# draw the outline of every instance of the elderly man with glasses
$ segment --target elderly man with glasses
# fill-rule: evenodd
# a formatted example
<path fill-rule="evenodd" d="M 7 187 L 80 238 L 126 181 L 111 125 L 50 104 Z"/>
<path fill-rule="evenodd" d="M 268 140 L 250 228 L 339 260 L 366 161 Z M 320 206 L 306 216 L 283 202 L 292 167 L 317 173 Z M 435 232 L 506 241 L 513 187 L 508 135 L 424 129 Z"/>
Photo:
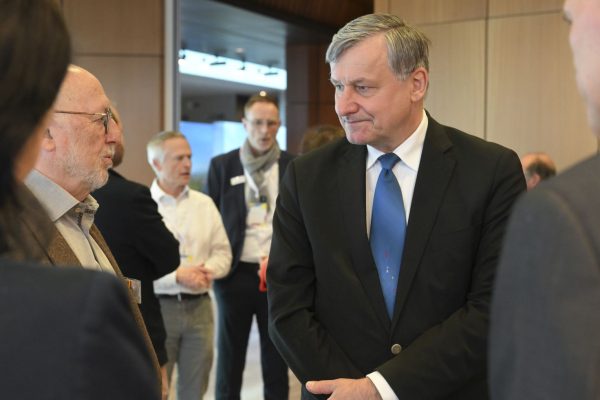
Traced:
<path fill-rule="evenodd" d="M 89 72 L 77 66 L 70 66 L 55 102 L 55 110 L 48 121 L 45 135 L 42 139 L 41 152 L 34 169 L 27 178 L 26 185 L 46 208 L 56 228 L 52 242 L 44 251 L 50 264 L 63 265 L 80 265 L 85 268 L 102 271 L 121 277 L 130 288 L 130 305 L 154 362 L 158 379 L 160 375 L 158 363 L 139 310 L 134 303 L 139 301 L 139 282 L 124 277 L 104 239 L 94 224 L 94 217 L 98 204 L 90 193 L 106 184 L 108 177 L 108 170 L 112 165 L 118 131 L 110 107 L 110 103 L 100 82 Z M 33 236 L 37 235 L 36 227 L 31 225 L 30 230 Z"/>
<path fill-rule="evenodd" d="M 214 281 L 214 289 L 218 306 L 218 354 L 215 398 L 220 400 L 229 399 L 239 399 L 249 335 L 254 314 L 259 328 L 261 346 L 261 360 L 265 399 L 288 399 L 288 379 L 287 366 L 271 342 L 267 330 L 267 301 L 264 283 L 259 277 L 259 266 L 265 266 L 269 251 L 272 233 L 272 219 L 279 188 L 279 182 L 292 156 L 279 148 L 275 139 L 280 126 L 279 108 L 275 100 L 267 96 L 254 95 L 245 103 L 243 124 L 248 136 L 241 148 L 214 158 L 211 162 L 208 175 L 208 194 L 212 197 L 220 211 L 233 250 L 233 261 L 230 273 L 226 278 Z M 259 290 L 260 285 L 264 291 Z"/>

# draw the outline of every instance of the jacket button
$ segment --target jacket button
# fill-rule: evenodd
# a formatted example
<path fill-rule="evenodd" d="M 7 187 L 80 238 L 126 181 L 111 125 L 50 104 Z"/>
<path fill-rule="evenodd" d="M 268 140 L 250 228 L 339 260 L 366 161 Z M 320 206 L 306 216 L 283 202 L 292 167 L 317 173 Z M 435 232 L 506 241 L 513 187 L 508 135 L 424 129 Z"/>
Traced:
<path fill-rule="evenodd" d="M 399 354 L 402 350 L 402 346 L 399 344 L 395 344 L 391 346 L 391 353 L 395 355 Z"/>

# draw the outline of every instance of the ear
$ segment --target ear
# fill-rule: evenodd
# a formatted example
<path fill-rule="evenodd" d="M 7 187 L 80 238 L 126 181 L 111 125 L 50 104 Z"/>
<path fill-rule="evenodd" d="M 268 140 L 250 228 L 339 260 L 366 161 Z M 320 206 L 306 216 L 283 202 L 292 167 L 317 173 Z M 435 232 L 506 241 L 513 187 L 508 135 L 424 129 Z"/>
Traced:
<path fill-rule="evenodd" d="M 411 101 L 416 102 L 421 101 L 425 96 L 428 88 L 429 80 L 428 71 L 424 67 L 420 67 L 413 71 L 409 78 L 412 84 Z"/>
<path fill-rule="evenodd" d="M 534 172 L 527 182 L 528 187 L 533 188 L 538 185 L 541 181 L 541 176 L 535 173 Z"/>
<path fill-rule="evenodd" d="M 162 167 L 162 166 L 159 160 L 155 158 L 152 160 L 152 164 L 155 170 L 157 171 L 161 171 Z"/>
<path fill-rule="evenodd" d="M 241 121 L 245 130 L 248 131 L 249 126 L 248 125 L 248 121 L 244 116 Z"/>
<path fill-rule="evenodd" d="M 44 133 L 42 141 L 41 146 L 42 151 L 48 152 L 52 152 L 55 151 L 56 147 L 56 143 L 55 139 L 52 134 L 50 128 L 46 128 L 45 132 Z"/>

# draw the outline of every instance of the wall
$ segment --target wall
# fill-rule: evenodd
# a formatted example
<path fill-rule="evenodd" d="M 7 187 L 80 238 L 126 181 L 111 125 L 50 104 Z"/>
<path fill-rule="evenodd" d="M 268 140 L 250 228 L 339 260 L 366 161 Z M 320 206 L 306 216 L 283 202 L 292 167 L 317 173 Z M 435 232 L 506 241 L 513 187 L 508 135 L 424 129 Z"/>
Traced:
<path fill-rule="evenodd" d="M 101 2 L 93 0 L 61 0 L 63 12 L 72 36 L 74 51 L 74 63 L 84 67 L 97 76 L 103 85 L 107 94 L 117 106 L 123 120 L 126 140 L 126 153 L 123 164 L 118 169 L 129 178 L 147 184 L 151 182 L 153 174 L 146 162 L 145 145 L 149 138 L 163 128 L 163 76 L 164 54 L 163 25 L 164 11 L 163 0 L 105 0 Z"/>
<path fill-rule="evenodd" d="M 514 149 L 519 155 L 531 151 L 546 151 L 555 160 L 560 170 L 598 151 L 598 143 L 587 126 L 584 105 L 577 92 L 568 40 L 568 26 L 562 19 L 562 0 L 375 0 L 375 12 L 389 12 L 400 16 L 426 33 L 432 41 L 430 60 L 431 84 L 425 106 L 438 121 Z"/>
<path fill-rule="evenodd" d="M 320 124 L 340 125 L 334 107 L 334 94 L 333 87 L 329 81 L 329 66 L 325 62 L 325 53 L 329 44 L 291 44 L 286 47 L 286 63 L 288 82 L 286 97 L 287 140 L 288 150 L 295 154 L 299 153 L 302 136 L 309 127 Z"/>

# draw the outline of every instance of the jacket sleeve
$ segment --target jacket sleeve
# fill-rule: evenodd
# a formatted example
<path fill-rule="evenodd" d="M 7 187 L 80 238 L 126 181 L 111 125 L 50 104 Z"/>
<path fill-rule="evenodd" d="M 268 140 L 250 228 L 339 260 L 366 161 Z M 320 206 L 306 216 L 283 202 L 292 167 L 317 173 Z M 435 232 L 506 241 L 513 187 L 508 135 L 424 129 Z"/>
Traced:
<path fill-rule="evenodd" d="M 231 248 L 221 217 L 221 215 L 214 204 L 211 202 L 206 205 L 209 210 L 207 214 L 210 215 L 210 226 L 206 226 L 211 230 L 210 239 L 210 253 L 209 257 L 205 262 L 206 267 L 210 269 L 214 275 L 213 278 L 217 279 L 225 277 L 229 272 L 231 267 L 232 255 Z"/>
<path fill-rule="evenodd" d="M 179 243 L 165 225 L 161 215 L 159 214 L 157 205 L 152 198 L 149 189 L 145 187 L 140 187 L 136 194 L 133 204 L 130 211 L 131 225 L 135 227 L 135 233 L 134 238 L 137 251 L 144 256 L 147 261 L 148 270 L 153 272 L 151 278 L 155 280 L 175 270 L 179 264 L 180 260 L 179 253 Z"/>
<path fill-rule="evenodd" d="M 267 272 L 267 278 L 269 313 L 269 330 L 272 340 L 286 362 L 302 383 L 316 377 L 323 379 L 362 377 L 360 370 L 354 366 L 314 314 L 314 299 L 316 292 L 317 280 L 313 263 L 311 246 L 304 226 L 296 192 L 295 162 L 291 162 L 280 185 L 280 190 L 273 222 L 273 237 Z M 335 371 L 342 375 L 334 376 L 331 371 Z"/>

